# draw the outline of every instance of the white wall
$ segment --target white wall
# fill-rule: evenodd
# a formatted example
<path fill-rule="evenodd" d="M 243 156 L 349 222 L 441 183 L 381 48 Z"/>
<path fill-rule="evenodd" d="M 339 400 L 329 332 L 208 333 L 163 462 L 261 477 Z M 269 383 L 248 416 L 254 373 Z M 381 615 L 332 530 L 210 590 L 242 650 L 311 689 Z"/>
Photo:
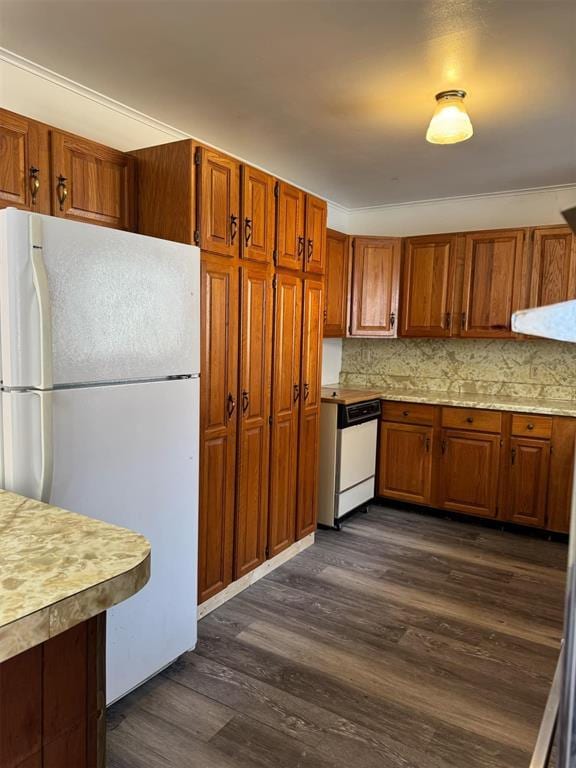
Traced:
<path fill-rule="evenodd" d="M 349 233 L 368 235 L 388 235 L 399 236 L 473 230 L 565 223 L 561 216 L 561 211 L 576 204 L 576 184 L 565 186 L 494 194 L 451 198 L 353 210 L 348 215 Z"/>

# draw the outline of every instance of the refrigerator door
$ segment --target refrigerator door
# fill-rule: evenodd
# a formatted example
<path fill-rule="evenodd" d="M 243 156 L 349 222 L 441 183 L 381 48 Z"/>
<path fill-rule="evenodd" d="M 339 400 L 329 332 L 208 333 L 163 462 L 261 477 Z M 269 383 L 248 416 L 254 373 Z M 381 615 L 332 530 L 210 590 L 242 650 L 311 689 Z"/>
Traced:
<path fill-rule="evenodd" d="M 9 209 L 0 212 L 0 313 L 3 381 L 5 388 L 45 388 L 88 383 L 156 379 L 199 372 L 199 283 L 200 257 L 198 248 L 117 230 Z"/>
<path fill-rule="evenodd" d="M 139 594 L 108 611 L 107 672 L 108 702 L 116 700 L 196 645 L 198 457 L 198 424 L 199 378 L 179 380 L 58 390 L 48 395 L 51 400 L 51 441 L 44 440 L 45 452 L 42 456 L 42 392 L 3 392 L 6 469 L 5 488 L 36 497 L 50 466 L 54 472 L 45 483 L 50 487 L 49 502 L 141 533 L 149 539 L 152 548 L 150 581 Z"/>

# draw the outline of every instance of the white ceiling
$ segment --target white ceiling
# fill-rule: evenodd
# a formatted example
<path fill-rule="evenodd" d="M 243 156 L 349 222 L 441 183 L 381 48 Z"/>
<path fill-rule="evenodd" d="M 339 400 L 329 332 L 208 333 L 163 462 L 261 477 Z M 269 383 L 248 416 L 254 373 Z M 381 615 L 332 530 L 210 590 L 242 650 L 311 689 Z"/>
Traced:
<path fill-rule="evenodd" d="M 0 45 L 140 111 L 272 171 L 349 208 L 576 182 L 576 3 L 571 0 L 184 0 L 0 0 Z M 432 146 L 423 137 L 434 106 L 434 93 L 450 87 L 466 88 L 475 134 L 470 141 L 454 146 Z"/>

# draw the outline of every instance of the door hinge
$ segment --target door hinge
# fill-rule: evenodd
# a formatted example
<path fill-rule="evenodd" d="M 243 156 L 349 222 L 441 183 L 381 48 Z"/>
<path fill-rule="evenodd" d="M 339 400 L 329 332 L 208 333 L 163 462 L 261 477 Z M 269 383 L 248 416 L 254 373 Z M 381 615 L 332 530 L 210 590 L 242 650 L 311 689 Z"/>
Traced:
<path fill-rule="evenodd" d="M 275 182 L 274 191 L 274 197 L 277 198 L 279 197 L 279 182 L 277 181 Z"/>
<path fill-rule="evenodd" d="M 195 229 L 193 239 L 194 237 L 194 243 L 195 245 L 199 245 L 200 243 L 200 234 L 199 230 L 196 230 Z"/>
<path fill-rule="evenodd" d="M 200 147 L 196 147 L 194 154 L 194 165 L 199 166 L 201 163 L 201 149 Z"/>

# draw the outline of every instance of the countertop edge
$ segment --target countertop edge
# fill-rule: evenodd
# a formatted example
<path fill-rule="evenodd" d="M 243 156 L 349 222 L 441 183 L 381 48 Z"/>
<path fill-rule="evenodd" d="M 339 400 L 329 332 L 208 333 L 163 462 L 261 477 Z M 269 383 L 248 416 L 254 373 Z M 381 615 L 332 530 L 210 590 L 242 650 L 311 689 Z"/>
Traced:
<path fill-rule="evenodd" d="M 9 659 L 42 643 L 76 625 L 91 618 L 136 594 L 145 586 L 150 577 L 151 550 L 148 545 L 148 551 L 139 563 L 124 571 L 106 580 L 98 582 L 93 585 L 43 608 L 16 619 L 0 628 L 0 664 Z"/>

